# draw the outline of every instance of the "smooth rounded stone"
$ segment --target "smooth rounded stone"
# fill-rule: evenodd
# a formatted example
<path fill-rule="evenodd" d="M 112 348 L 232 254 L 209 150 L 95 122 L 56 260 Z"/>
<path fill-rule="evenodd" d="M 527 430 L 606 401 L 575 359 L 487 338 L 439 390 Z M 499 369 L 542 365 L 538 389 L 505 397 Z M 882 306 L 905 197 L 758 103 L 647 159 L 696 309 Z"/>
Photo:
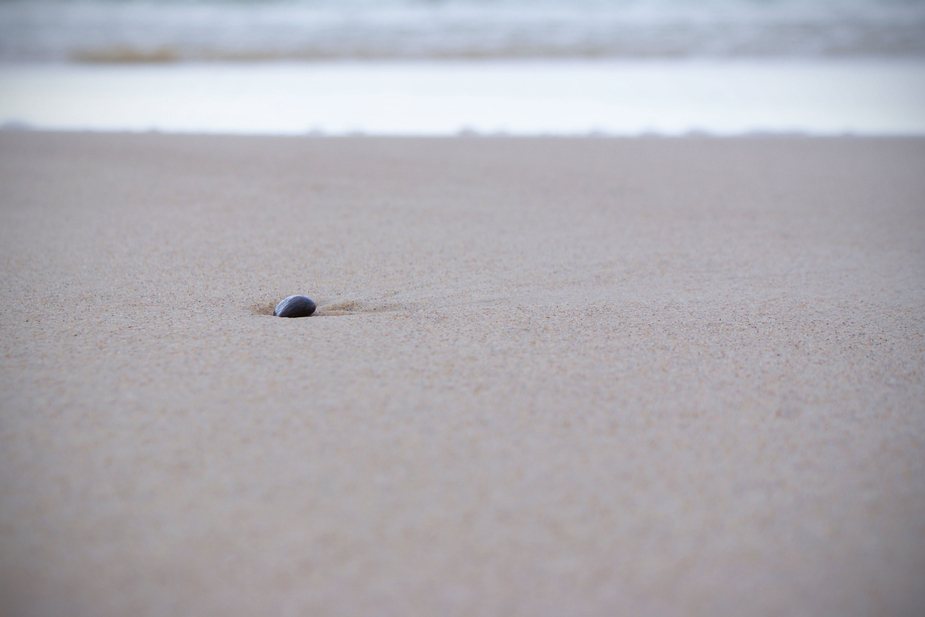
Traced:
<path fill-rule="evenodd" d="M 311 316 L 315 311 L 316 307 L 314 302 L 305 296 L 299 295 L 294 295 L 284 299 L 278 303 L 274 311 L 274 316 L 294 318 Z"/>

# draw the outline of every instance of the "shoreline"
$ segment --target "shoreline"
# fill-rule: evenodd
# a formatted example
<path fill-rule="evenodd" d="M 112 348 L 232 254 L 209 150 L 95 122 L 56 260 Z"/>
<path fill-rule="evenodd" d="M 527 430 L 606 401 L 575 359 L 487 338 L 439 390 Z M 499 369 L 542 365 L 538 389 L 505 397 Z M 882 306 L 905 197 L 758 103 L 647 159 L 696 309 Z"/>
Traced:
<path fill-rule="evenodd" d="M 0 135 L 13 134 L 41 134 L 48 135 L 145 137 L 225 139 L 312 140 L 346 141 L 355 140 L 386 141 L 414 141 L 433 142 L 463 140 L 529 141 L 596 141 L 611 142 L 700 140 L 705 141 L 763 141 L 811 140 L 823 142 L 840 140 L 855 141 L 916 141 L 925 139 L 925 134 L 862 134 L 848 133 L 823 135 L 801 132 L 756 131 L 739 134 L 723 134 L 694 130 L 679 134 L 664 134 L 647 132 L 630 135 L 611 134 L 594 131 L 588 133 L 560 134 L 520 134 L 503 132 L 481 133 L 467 129 L 451 134 L 381 134 L 357 132 L 343 133 L 328 133 L 320 131 L 311 131 L 303 133 L 261 133 L 182 131 L 165 131 L 157 129 L 121 130 L 95 129 L 63 129 L 34 127 L 17 122 L 11 122 L 0 126 Z"/>

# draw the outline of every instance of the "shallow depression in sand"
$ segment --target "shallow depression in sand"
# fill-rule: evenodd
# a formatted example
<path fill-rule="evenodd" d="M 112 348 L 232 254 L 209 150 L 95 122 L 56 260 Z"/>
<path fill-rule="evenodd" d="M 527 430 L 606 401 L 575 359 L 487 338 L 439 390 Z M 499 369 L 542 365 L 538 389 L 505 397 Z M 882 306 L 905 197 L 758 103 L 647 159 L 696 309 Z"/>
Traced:
<path fill-rule="evenodd" d="M 341 316 L 365 313 L 377 313 L 401 310 L 405 307 L 393 304 L 388 305 L 382 304 L 370 304 L 352 300 L 322 304 L 318 304 L 316 311 L 311 317 Z M 255 304 L 252 307 L 253 312 L 258 315 L 262 315 L 273 316 L 277 301 L 272 301 L 268 303 Z"/>

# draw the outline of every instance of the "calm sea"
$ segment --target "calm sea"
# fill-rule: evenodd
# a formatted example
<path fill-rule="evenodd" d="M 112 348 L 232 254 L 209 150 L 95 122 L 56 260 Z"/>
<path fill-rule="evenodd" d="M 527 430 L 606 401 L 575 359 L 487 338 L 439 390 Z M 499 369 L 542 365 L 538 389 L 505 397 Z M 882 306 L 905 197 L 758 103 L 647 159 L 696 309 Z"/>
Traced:
<path fill-rule="evenodd" d="M 382 58 L 740 57 L 800 57 L 925 55 L 925 2 L 910 0 L 165 0 L 155 1 L 75 0 L 0 1 L 0 60 L 121 61 Z"/>
<path fill-rule="evenodd" d="M 0 125 L 58 128 L 294 133 L 310 131 L 391 134 L 445 134 L 458 132 L 672 134 L 696 131 L 731 134 L 755 131 L 809 133 L 924 134 L 925 126 L 925 1 L 903 0 L 0 0 Z"/>

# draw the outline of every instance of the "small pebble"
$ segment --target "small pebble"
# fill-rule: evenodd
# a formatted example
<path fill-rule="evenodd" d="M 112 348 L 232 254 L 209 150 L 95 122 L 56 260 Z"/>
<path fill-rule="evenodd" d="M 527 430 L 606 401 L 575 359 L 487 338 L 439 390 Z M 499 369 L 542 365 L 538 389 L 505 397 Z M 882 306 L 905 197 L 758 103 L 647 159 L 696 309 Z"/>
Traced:
<path fill-rule="evenodd" d="M 278 303 L 274 311 L 274 316 L 294 318 L 311 316 L 315 311 L 317 306 L 312 300 L 302 295 L 294 295 L 284 299 Z"/>

